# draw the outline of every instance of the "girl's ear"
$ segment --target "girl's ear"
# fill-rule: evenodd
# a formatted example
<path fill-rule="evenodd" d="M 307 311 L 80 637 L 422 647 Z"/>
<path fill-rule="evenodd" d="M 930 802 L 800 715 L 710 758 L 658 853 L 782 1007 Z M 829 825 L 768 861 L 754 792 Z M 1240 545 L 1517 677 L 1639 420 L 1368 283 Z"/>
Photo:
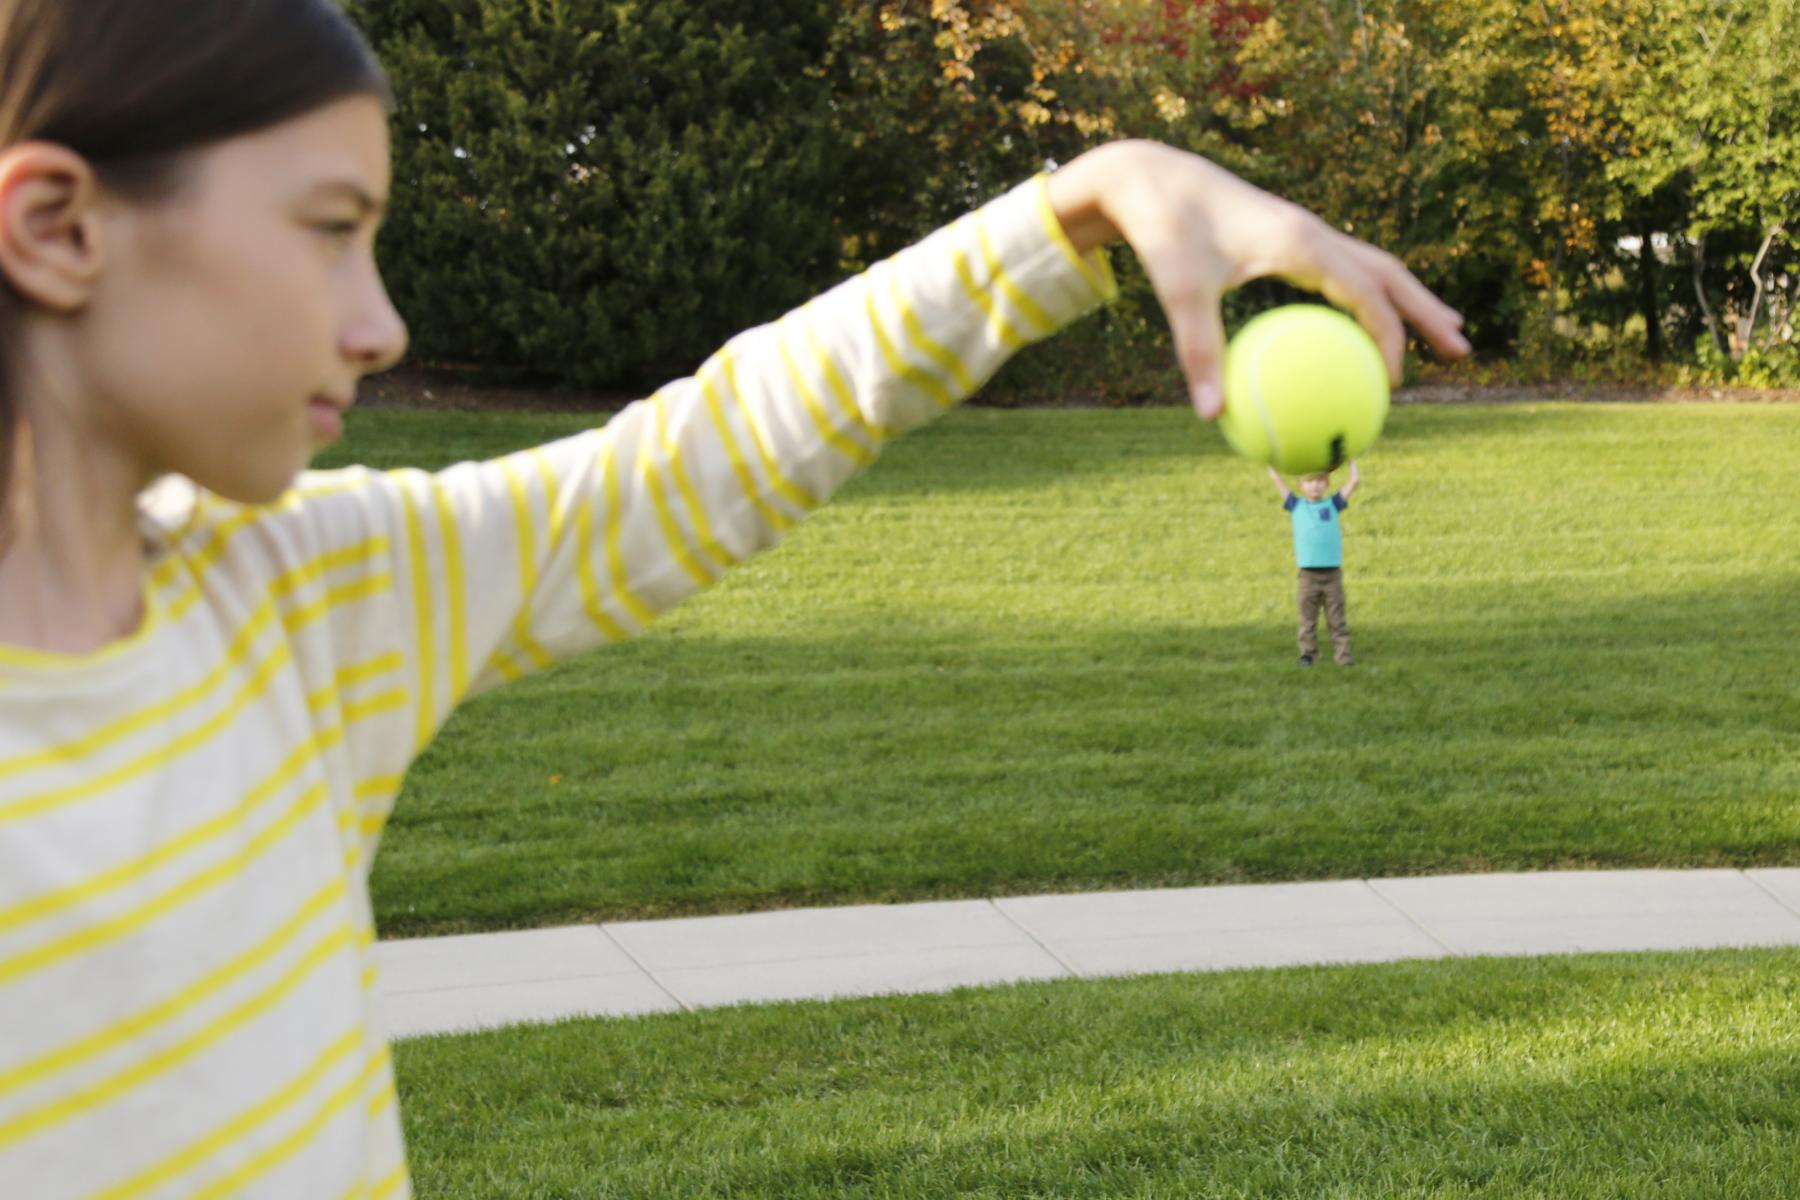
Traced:
<path fill-rule="evenodd" d="M 7 148 L 0 156 L 0 269 L 15 290 L 28 300 L 53 311 L 67 313 L 83 308 L 90 298 L 102 262 L 97 205 L 101 191 L 93 168 L 82 156 L 62 146 L 44 142 L 27 142 Z"/>

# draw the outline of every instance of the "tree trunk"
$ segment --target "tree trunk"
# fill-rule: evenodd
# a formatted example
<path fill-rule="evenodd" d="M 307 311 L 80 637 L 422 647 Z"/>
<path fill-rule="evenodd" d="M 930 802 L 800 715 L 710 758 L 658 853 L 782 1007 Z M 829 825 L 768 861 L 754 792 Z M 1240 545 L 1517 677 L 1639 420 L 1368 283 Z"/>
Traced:
<path fill-rule="evenodd" d="M 1646 326 L 1646 354 L 1653 363 L 1663 360 L 1663 350 L 1660 311 L 1657 299 L 1657 261 L 1653 245 L 1653 233 L 1646 228 L 1641 234 L 1639 295 L 1640 307 Z"/>
<path fill-rule="evenodd" d="M 1738 341 L 1744 353 L 1749 353 L 1755 334 L 1755 327 L 1768 284 L 1762 274 L 1762 266 L 1773 243 L 1784 231 L 1782 224 L 1776 224 L 1768 230 L 1751 266 L 1750 271 L 1754 288 L 1753 299 L 1746 316 L 1740 320 Z"/>
<path fill-rule="evenodd" d="M 1693 284 L 1696 297 L 1707 328 L 1718 351 L 1728 361 L 1731 357 L 1730 350 L 1721 332 L 1705 293 L 1703 280 L 1705 235 L 1703 234 L 1693 240 L 1691 259 Z"/>

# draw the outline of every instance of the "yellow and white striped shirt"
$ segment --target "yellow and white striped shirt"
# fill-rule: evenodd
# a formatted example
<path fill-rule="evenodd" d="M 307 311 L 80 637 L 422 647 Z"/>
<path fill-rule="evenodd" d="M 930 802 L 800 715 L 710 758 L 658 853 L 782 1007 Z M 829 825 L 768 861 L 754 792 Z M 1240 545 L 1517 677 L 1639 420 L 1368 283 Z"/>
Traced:
<path fill-rule="evenodd" d="M 462 699 L 563 658 L 640 632 L 656 615 L 779 537 L 898 435 L 976 389 L 1015 350 L 1087 312 L 1114 291 L 1103 257 L 1079 258 L 1055 221 L 1041 176 L 776 322 L 737 336 L 698 371 L 590 432 L 490 462 L 422 470 L 306 472 L 282 501 L 254 509 L 211 499 L 192 512 L 179 496 L 149 526 L 157 542 L 140 632 L 91 656 L 67 657 L 0 648 L 0 1197 L 22 1200 L 260 1197 L 330 1200 L 409 1195 L 389 1050 L 370 1017 L 374 933 L 366 876 L 404 772 Z"/>

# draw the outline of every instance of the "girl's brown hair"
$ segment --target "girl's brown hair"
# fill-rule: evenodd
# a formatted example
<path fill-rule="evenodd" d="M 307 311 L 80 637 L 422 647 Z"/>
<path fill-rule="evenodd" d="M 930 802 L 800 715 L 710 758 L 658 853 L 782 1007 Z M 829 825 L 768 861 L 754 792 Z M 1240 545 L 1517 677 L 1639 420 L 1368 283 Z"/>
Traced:
<path fill-rule="evenodd" d="M 47 141 L 67 147 L 88 159 L 105 187 L 129 199 L 151 202 L 177 189 L 190 152 L 280 123 L 347 96 L 372 95 L 391 103 L 386 77 L 361 34 L 332 0 L 0 0 L 0 150 L 27 141 Z M 7 376 L 20 298 L 9 283 L 0 283 L 0 552 L 6 542 L 5 513 L 20 413 Z"/>

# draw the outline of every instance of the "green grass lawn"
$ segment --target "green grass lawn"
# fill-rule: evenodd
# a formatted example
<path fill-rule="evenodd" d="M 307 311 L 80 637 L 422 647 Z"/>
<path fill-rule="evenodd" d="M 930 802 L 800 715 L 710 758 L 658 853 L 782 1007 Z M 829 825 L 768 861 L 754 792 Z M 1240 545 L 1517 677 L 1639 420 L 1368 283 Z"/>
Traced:
<path fill-rule="evenodd" d="M 760 1007 L 419 1040 L 395 1048 L 417 1193 L 428 1200 L 726 1198 L 937 1200 L 942 1197 L 1529 1198 L 1772 1200 L 1800 1193 L 1800 1039 L 1795 1038 L 1800 952 L 1789 950 L 1526 960 L 1473 960 L 1029 985 L 939 996 Z"/>
<path fill-rule="evenodd" d="M 378 919 L 386 936 L 699 912 L 1084 889 L 1556 867 L 1800 864 L 1800 710 L 1792 680 L 1800 557 L 1781 513 L 1800 430 L 1800 406 L 1534 406 L 1396 409 L 1345 521 L 1350 614 L 1360 666 L 1295 667 L 1290 534 L 1267 479 L 1183 411 L 963 411 L 906 440 L 780 547 L 668 616 L 650 635 L 469 703 L 413 769 L 374 873 Z M 581 418 L 361 412 L 330 461 L 434 466 L 571 433 Z"/>

